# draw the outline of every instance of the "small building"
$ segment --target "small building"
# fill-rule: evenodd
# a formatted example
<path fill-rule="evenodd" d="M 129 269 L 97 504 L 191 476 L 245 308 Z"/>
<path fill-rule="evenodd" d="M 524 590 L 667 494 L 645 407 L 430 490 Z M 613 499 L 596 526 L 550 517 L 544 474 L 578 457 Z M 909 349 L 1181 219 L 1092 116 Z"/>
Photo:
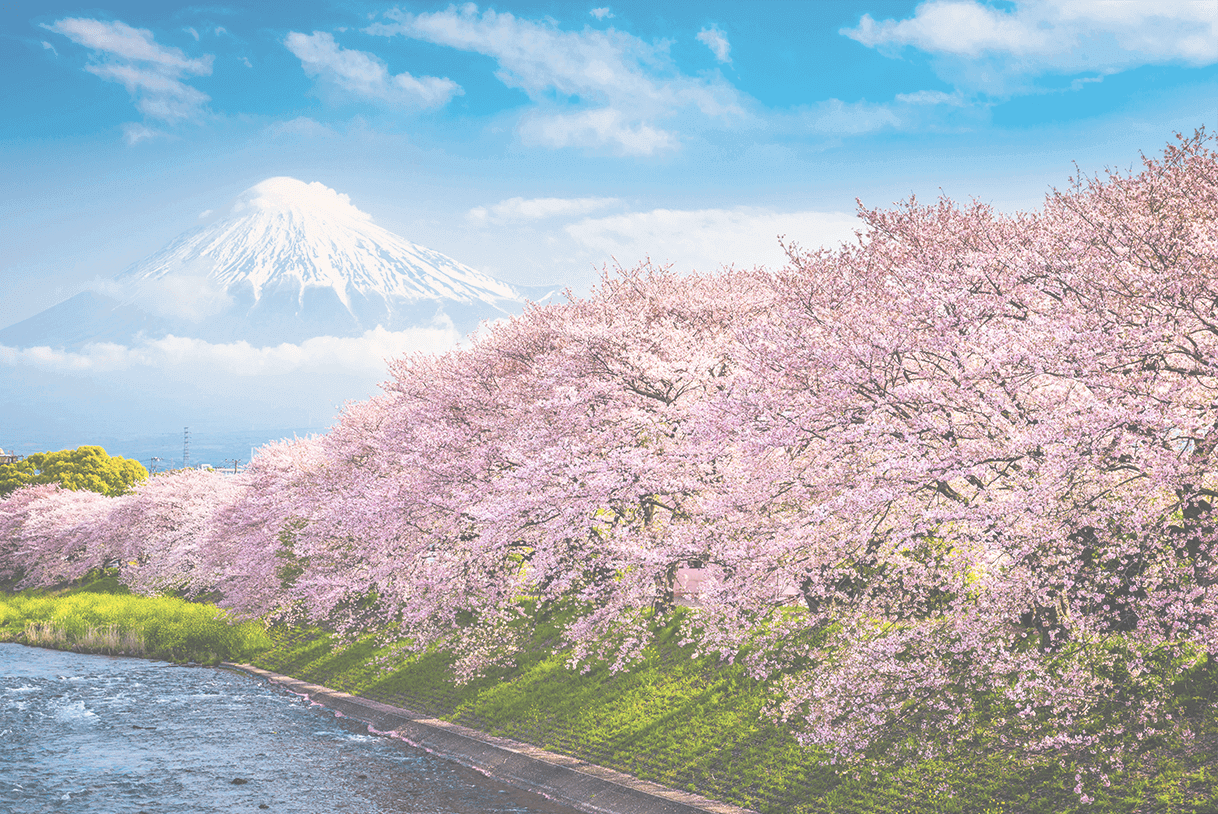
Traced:
<path fill-rule="evenodd" d="M 24 456 L 19 455 L 12 451 L 7 452 L 0 447 L 0 465 L 16 463 L 21 460 Z"/>

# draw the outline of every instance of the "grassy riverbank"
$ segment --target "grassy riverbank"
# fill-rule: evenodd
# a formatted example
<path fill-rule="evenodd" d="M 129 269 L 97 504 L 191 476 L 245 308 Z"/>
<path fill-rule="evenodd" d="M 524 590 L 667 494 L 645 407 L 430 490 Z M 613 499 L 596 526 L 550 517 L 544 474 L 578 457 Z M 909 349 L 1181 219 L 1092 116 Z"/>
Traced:
<path fill-rule="evenodd" d="M 1028 765 L 999 750 L 965 750 L 952 759 L 907 764 L 899 769 L 842 778 L 822 757 L 801 748 L 789 733 L 763 713 L 775 696 L 774 688 L 750 679 L 741 668 L 711 659 L 693 659 L 672 628 L 660 630 L 642 662 L 617 675 L 602 667 L 583 674 L 566 669 L 566 654 L 551 651 L 557 630 L 539 626 L 513 667 L 460 687 L 449 680 L 449 659 L 438 652 L 396 663 L 370 637 L 341 647 L 320 631 L 275 630 L 276 646 L 253 660 L 263 668 L 528 742 L 654 781 L 773 814 L 931 814 L 1057 814 L 1061 812 L 1214 814 L 1218 797 L 1218 727 L 1210 710 L 1194 743 L 1154 743 L 1107 788 L 1089 789 L 1096 801 L 1083 806 L 1074 790 L 1076 767 L 1047 759 Z M 1213 683 L 1202 683 L 1192 690 L 1209 693 Z"/>
<path fill-rule="evenodd" d="M 216 607 L 167 596 L 147 597 L 131 594 L 109 577 L 84 586 L 58 591 L 28 591 L 16 594 L 0 594 L 0 641 L 18 642 L 34 646 L 90 653 L 134 656 L 179 662 L 213 664 L 223 661 L 246 660 L 272 645 L 261 624 L 251 623 L 232 624 L 225 613 Z"/>
<path fill-rule="evenodd" d="M 320 630 L 276 629 L 267 634 L 259 624 L 231 625 L 215 607 L 168 597 L 132 596 L 110 579 L 69 590 L 0 595 L 0 639 L 88 652 L 124 654 L 191 662 L 248 661 L 264 668 L 534 744 L 674 787 L 741 804 L 768 814 L 1025 814 L 1088 812 L 1096 814 L 1215 814 L 1218 795 L 1218 725 L 1209 704 L 1195 721 L 1196 741 L 1152 743 L 1127 772 L 1112 777 L 1111 787 L 1090 790 L 1096 801 L 1084 806 L 1073 791 L 1075 767 L 1047 759 L 1028 765 L 999 750 L 964 750 L 953 759 L 909 763 L 898 769 L 842 777 L 819 755 L 802 749 L 791 735 L 764 713 L 777 694 L 773 687 L 750 679 L 739 667 L 691 657 L 673 627 L 659 629 L 642 662 L 616 675 L 603 666 L 582 674 L 566 668 L 567 654 L 553 651 L 559 619 L 536 627 L 514 666 L 461 686 L 450 680 L 450 657 L 438 652 L 401 660 L 370 637 L 342 645 Z M 1213 677 L 1202 676 L 1181 694 L 1182 710 L 1191 696 L 1213 699 Z"/>

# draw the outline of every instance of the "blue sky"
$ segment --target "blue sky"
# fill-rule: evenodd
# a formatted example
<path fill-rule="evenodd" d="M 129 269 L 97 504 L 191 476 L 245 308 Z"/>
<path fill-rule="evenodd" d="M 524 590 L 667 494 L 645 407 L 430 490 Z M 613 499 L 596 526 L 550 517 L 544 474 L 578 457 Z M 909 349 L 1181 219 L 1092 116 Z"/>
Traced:
<path fill-rule="evenodd" d="M 881 207 L 909 196 L 979 198 L 1005 210 L 1033 207 L 1074 172 L 1135 165 L 1141 152 L 1156 153 L 1180 130 L 1215 126 L 1218 115 L 1218 3 L 1121 0 L 741 3 L 335 3 L 175 5 L 167 2 L 88 5 L 44 1 L 0 3 L 0 326 L 17 322 L 149 254 L 251 185 L 276 174 L 325 183 L 401 235 L 513 283 L 588 286 L 603 263 L 651 257 L 682 269 L 781 262 L 777 235 L 809 246 L 850 236 L 856 200 Z"/>

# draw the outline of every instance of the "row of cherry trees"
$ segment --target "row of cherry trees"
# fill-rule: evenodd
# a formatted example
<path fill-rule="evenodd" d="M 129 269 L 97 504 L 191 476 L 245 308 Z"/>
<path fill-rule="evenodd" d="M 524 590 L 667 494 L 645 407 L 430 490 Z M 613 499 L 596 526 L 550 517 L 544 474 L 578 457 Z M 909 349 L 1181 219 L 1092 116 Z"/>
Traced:
<path fill-rule="evenodd" d="M 977 735 L 1029 750 L 1121 750 L 1173 725 L 1164 681 L 1218 652 L 1218 573 L 1213 501 L 1218 421 L 1218 170 L 1213 137 L 1201 131 L 1134 171 L 1075 181 L 1036 212 L 1005 216 L 982 204 L 908 202 L 892 210 L 861 210 L 865 230 L 855 244 L 810 253 L 790 245 L 787 268 L 682 276 L 648 266 L 607 276 L 588 297 L 531 309 L 454 352 L 395 360 L 382 396 L 348 406 L 327 435 L 267 445 L 239 477 L 188 471 L 159 475 L 117 499 L 38 485 L 0 502 L 0 575 L 46 585 L 113 562 L 137 591 L 219 592 L 240 613 L 393 631 L 416 648 L 449 647 L 463 677 L 512 656 L 522 617 L 562 607 L 575 666 L 603 659 L 622 669 L 648 644 L 650 624 L 673 613 L 673 577 L 680 567 L 706 569 L 698 608 L 687 620 L 690 641 L 780 683 L 783 701 L 775 710 L 808 742 L 850 760 L 874 746 L 928 748 Z"/>

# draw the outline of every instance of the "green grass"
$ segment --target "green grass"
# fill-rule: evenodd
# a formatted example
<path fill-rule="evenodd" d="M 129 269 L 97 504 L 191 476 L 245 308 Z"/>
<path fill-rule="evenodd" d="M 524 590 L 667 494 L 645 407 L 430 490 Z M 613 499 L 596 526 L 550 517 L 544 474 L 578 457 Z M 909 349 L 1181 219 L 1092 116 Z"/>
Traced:
<path fill-rule="evenodd" d="M 111 577 L 59 591 L 27 591 L 16 594 L 0 594 L 0 640 L 81 652 L 139 656 L 178 662 L 216 664 L 220 661 L 246 661 L 272 644 L 260 623 L 235 623 L 218 607 L 167 596 L 151 597 L 131 595 Z"/>
<path fill-rule="evenodd" d="M 267 669 L 530 743 L 677 788 L 736 803 L 769 814 L 931 814 L 1058 814 L 1062 812 L 1214 814 L 1218 789 L 1218 728 L 1210 714 L 1196 743 L 1159 743 L 1106 789 L 1088 789 L 1097 802 L 1082 806 L 1074 792 L 1074 768 L 1048 759 L 1029 765 L 1002 751 L 964 750 L 952 759 L 924 760 L 872 773 L 866 766 L 858 777 L 838 775 L 820 754 L 801 748 L 790 733 L 764 715 L 764 708 L 774 697 L 774 688 L 749 678 L 741 668 L 710 658 L 691 658 L 671 627 L 659 630 L 642 663 L 616 675 L 603 666 L 582 674 L 566 668 L 566 655 L 551 648 L 558 630 L 542 623 L 511 667 L 461 686 L 450 679 L 451 658 L 437 651 L 398 662 L 385 662 L 391 651 L 368 637 L 343 646 L 321 631 L 275 630 L 276 646 L 253 661 Z"/>

